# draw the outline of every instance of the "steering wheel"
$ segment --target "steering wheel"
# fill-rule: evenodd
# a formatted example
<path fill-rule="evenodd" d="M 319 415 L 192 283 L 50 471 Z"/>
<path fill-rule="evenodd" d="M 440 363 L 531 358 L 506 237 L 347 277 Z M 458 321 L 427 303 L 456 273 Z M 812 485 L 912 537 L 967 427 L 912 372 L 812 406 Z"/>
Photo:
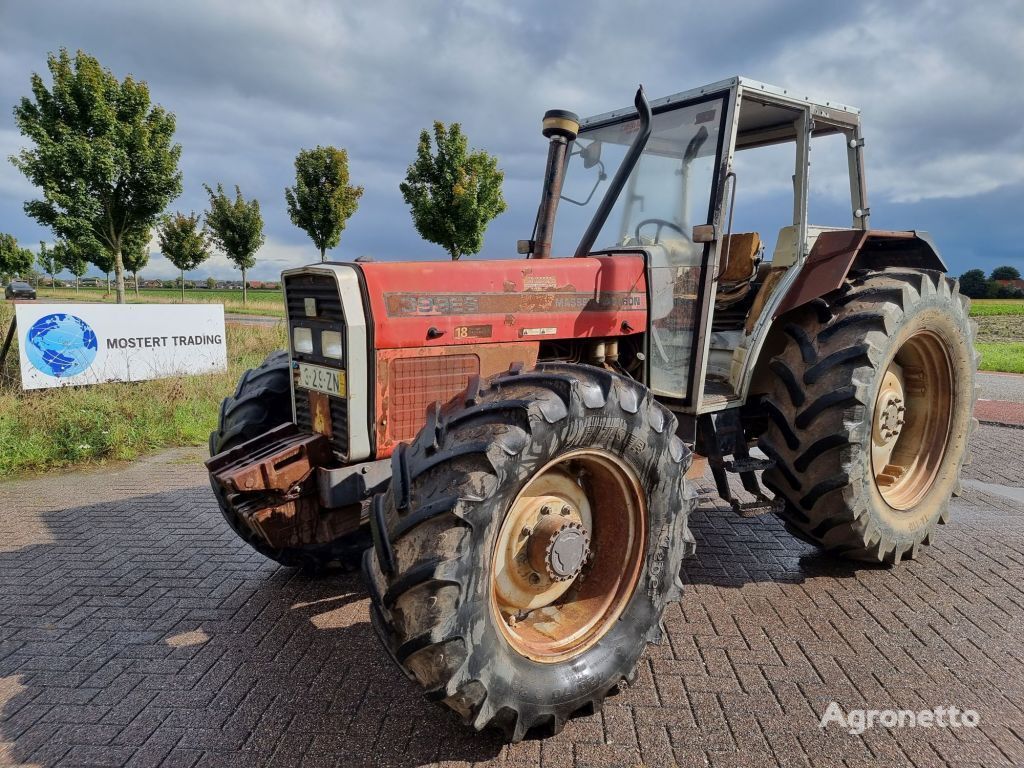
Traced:
<path fill-rule="evenodd" d="M 652 224 L 656 224 L 656 229 L 653 243 L 656 244 L 660 242 L 660 236 L 662 229 L 667 228 L 677 232 L 689 241 L 689 236 L 676 224 L 670 221 L 658 218 L 649 218 L 638 223 L 635 229 L 635 238 L 637 243 L 641 243 L 641 229 L 645 226 Z"/>

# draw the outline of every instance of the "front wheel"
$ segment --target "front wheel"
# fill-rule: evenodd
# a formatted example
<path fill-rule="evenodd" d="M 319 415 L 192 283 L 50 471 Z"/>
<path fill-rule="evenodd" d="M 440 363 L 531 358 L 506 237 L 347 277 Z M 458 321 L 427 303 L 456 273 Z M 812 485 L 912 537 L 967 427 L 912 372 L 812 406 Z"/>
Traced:
<path fill-rule="evenodd" d="M 545 365 L 532 372 L 505 374 L 434 411 L 415 442 L 396 451 L 391 489 L 377 501 L 371 520 L 374 544 L 363 563 L 371 589 L 373 623 L 390 654 L 433 698 L 442 701 L 476 729 L 495 726 L 517 741 L 532 729 L 557 732 L 572 714 L 597 710 L 610 690 L 632 674 L 646 643 L 660 640 L 660 620 L 667 603 L 679 597 L 681 560 L 694 544 L 686 522 L 694 501 L 683 480 L 691 453 L 675 435 L 676 419 L 636 382 L 590 366 Z"/>

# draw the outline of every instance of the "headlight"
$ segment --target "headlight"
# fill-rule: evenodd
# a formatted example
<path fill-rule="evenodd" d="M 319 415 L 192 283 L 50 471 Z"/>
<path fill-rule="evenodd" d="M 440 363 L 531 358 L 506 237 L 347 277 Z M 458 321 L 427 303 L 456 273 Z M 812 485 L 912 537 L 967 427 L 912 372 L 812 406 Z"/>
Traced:
<path fill-rule="evenodd" d="M 312 354 L 313 350 L 312 331 L 310 328 L 298 327 L 294 327 L 292 335 L 294 351 L 306 354 Z"/>
<path fill-rule="evenodd" d="M 342 337 L 340 331 L 323 331 L 321 335 L 321 344 L 323 356 L 333 358 L 341 361 L 343 357 L 342 344 Z"/>

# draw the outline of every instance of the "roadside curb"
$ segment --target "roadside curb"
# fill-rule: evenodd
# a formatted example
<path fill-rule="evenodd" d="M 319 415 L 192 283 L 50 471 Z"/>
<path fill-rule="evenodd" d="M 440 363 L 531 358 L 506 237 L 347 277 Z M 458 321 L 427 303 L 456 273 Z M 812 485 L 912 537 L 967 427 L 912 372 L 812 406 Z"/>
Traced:
<path fill-rule="evenodd" d="M 1024 403 L 1020 403 L 998 400 L 979 399 L 976 404 L 974 416 L 982 423 L 998 426 L 1006 426 L 1024 429 Z"/>

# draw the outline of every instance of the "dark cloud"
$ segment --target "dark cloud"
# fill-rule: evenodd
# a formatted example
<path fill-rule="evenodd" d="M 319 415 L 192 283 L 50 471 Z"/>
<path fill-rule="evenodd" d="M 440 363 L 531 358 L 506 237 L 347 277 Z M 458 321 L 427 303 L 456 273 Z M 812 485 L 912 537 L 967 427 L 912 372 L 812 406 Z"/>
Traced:
<path fill-rule="evenodd" d="M 413 153 L 418 132 L 436 119 L 462 122 L 472 143 L 500 155 L 510 208 L 488 230 L 483 256 L 514 256 L 514 240 L 528 235 L 535 211 L 545 150 L 538 119 L 545 109 L 559 105 L 587 115 L 625 105 L 641 80 L 653 96 L 670 93 L 739 73 L 861 106 L 865 113 L 874 224 L 907 215 L 901 226 L 919 226 L 910 214 L 929 220 L 940 243 L 971 243 L 972 250 L 1011 254 L 1012 224 L 991 214 L 994 199 L 1011 212 L 1024 202 L 1024 110 L 1016 81 L 1024 67 L 1024 7 L 1014 0 L 992 0 L 964 6 L 930 1 L 833 5 L 806 0 L 690 4 L 674 2 L 506 3 L 477 1 L 444 4 L 288 2 L 63 3 L 39 1 L 3 5 L 0 44 L 0 151 L 8 155 L 21 145 L 9 108 L 27 91 L 30 72 L 44 72 L 46 52 L 62 47 L 87 49 L 120 76 L 131 73 L 148 82 L 154 99 L 176 113 L 186 192 L 172 207 L 200 211 L 206 206 L 201 183 L 238 184 L 262 203 L 269 238 L 253 277 L 271 278 L 283 265 L 313 259 L 315 252 L 284 212 L 283 187 L 291 181 L 293 158 L 298 148 L 330 143 L 349 149 L 353 178 L 367 190 L 335 254 L 418 259 L 443 256 L 441 249 L 418 239 L 397 188 Z M 20 206 L 34 191 L 7 163 L 0 170 L 0 228 L 30 243 L 50 236 L 25 217 Z M 149 272 L 170 275 L 174 270 L 157 256 Z M 949 258 L 955 272 L 971 262 L 955 253 Z M 212 267 L 226 276 L 227 265 L 219 258 Z M 956 208 L 957 215 L 928 215 Z"/>

